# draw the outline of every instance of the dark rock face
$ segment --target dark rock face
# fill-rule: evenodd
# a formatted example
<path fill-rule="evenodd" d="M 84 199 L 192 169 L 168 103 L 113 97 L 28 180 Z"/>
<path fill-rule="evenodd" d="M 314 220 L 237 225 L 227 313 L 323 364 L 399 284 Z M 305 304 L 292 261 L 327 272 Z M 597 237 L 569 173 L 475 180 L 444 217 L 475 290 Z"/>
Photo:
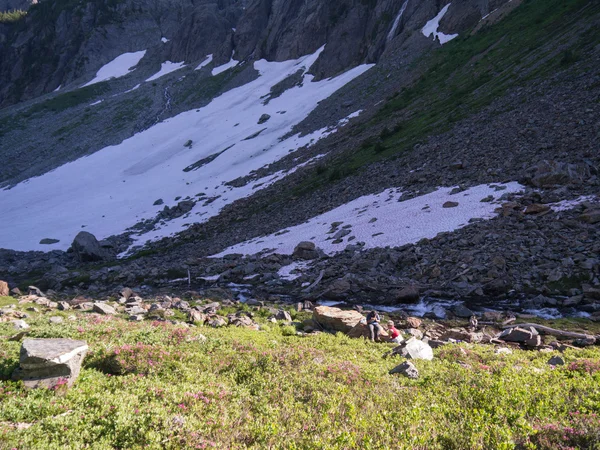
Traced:
<path fill-rule="evenodd" d="M 94 235 L 88 232 L 81 231 L 83 232 L 78 233 L 73 242 L 71 248 L 76 258 L 81 262 L 91 262 L 109 259 L 106 251 L 102 248 Z"/>
<path fill-rule="evenodd" d="M 26 339 L 22 345 L 20 355 L 20 367 L 16 369 L 12 376 L 16 380 L 23 380 L 26 387 L 33 388 L 41 387 L 52 388 L 64 384 L 71 386 L 79 374 L 82 362 L 88 350 L 87 342 L 67 339 Z"/>

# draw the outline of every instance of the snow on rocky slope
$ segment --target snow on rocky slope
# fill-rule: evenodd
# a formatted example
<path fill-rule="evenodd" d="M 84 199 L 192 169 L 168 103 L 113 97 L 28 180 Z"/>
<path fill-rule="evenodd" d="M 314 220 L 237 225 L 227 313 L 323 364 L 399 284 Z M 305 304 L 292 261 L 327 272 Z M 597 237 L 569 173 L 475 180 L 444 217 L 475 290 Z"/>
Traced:
<path fill-rule="evenodd" d="M 388 189 L 378 194 L 364 196 L 316 217 L 302 224 L 282 230 L 270 235 L 258 238 L 232 246 L 215 256 L 220 257 L 231 253 L 246 254 L 254 254 L 263 251 L 268 253 L 291 254 L 299 241 L 312 241 L 327 254 L 331 255 L 344 250 L 347 244 L 363 243 L 364 248 L 385 247 L 397 247 L 411 243 L 415 243 L 424 238 L 434 238 L 438 233 L 453 231 L 467 225 L 471 219 L 488 219 L 495 216 L 494 210 L 499 206 L 496 200 L 503 194 L 520 192 L 523 187 L 515 182 L 499 185 L 480 185 L 458 193 L 452 193 L 453 188 L 441 188 L 434 192 L 403 201 L 401 189 Z"/>
<path fill-rule="evenodd" d="M 155 218 L 165 205 L 174 207 L 180 199 L 195 199 L 195 205 L 187 215 L 159 225 L 159 229 L 136 237 L 139 244 L 176 233 L 192 223 L 204 221 L 217 214 L 223 207 L 264 187 L 285 175 L 278 173 L 258 182 L 235 188 L 225 184 L 266 166 L 331 132 L 327 127 L 306 136 L 284 137 L 324 99 L 371 67 L 367 65 L 358 66 L 336 77 L 316 82 L 306 73 L 322 52 L 322 48 L 315 53 L 296 60 L 281 62 L 258 61 L 253 65 L 260 75 L 256 80 L 223 94 L 202 108 L 185 112 L 152 127 L 114 146 L 107 147 L 91 155 L 64 165 L 45 175 L 27 180 L 10 189 L 0 190 L 0 203 L 3 213 L 12 220 L 0 222 L 0 247 L 20 250 L 67 249 L 78 232 L 84 229 L 102 238 L 121 233 L 141 221 Z M 265 104 L 264 99 L 275 85 L 300 70 L 304 69 L 303 82 Z M 38 244 L 43 238 L 58 239 L 58 243 L 50 246 Z"/>

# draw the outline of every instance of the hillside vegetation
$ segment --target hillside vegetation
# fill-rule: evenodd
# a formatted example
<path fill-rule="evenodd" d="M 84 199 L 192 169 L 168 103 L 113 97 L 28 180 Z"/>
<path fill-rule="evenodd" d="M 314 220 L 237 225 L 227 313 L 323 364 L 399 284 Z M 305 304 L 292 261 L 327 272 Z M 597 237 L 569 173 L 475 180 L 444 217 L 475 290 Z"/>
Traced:
<path fill-rule="evenodd" d="M 89 448 L 98 449 L 218 448 L 345 449 L 514 449 L 599 448 L 600 436 L 600 349 L 564 351 L 565 366 L 552 366 L 547 363 L 552 353 L 515 351 L 511 354 L 496 354 L 493 346 L 449 345 L 435 351 L 434 361 L 414 361 L 421 375 L 418 381 L 387 373 L 403 360 L 383 357 L 391 348 L 387 345 L 322 332 L 301 337 L 292 325 L 267 323 L 264 311 L 255 311 L 255 319 L 261 323 L 261 331 L 230 327 L 224 328 L 193 327 L 167 322 L 129 322 L 121 318 L 88 313 L 56 312 L 66 318 L 62 324 L 48 324 L 48 315 L 28 319 L 32 330 L 28 337 L 67 337 L 86 340 L 91 347 L 80 376 L 71 390 L 25 390 L 20 383 L 7 380 L 18 363 L 20 342 L 0 340 L 0 404 L 0 448 L 33 449 Z M 15 333 L 10 323 L 0 324 L 0 335 L 9 336 Z M 296 320 L 302 320 L 305 313 L 291 312 Z"/>

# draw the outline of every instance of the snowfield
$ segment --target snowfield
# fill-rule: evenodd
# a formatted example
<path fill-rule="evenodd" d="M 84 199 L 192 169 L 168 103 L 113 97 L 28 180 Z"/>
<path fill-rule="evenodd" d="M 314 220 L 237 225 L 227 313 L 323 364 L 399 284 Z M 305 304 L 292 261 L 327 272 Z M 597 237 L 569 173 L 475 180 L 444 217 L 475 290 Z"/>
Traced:
<path fill-rule="evenodd" d="M 423 27 L 422 32 L 427 38 L 433 35 L 433 39 L 439 39 L 440 44 L 442 45 L 450 41 L 458 36 L 458 34 L 447 35 L 443 33 L 438 31 L 439 27 L 439 23 L 444 16 L 447 12 L 451 4 L 450 2 L 439 12 L 437 16 L 427 22 L 425 26 Z"/>
<path fill-rule="evenodd" d="M 335 131 L 326 127 L 305 136 L 295 136 L 281 140 L 322 101 L 372 66 L 362 65 L 333 78 L 316 82 L 306 73 L 319 56 L 321 50 L 294 61 L 276 62 L 259 61 L 254 64 L 260 75 L 256 80 L 223 94 L 204 107 L 182 113 L 133 136 L 117 145 L 107 147 L 93 154 L 64 165 L 44 175 L 27 180 L 10 189 L 0 190 L 0 210 L 11 220 L 0 221 L 0 247 L 21 250 L 40 250 L 67 249 L 78 232 L 84 230 L 95 234 L 100 239 L 123 232 L 142 220 L 153 219 L 166 206 L 173 207 L 181 200 L 192 199 L 198 201 L 189 214 L 159 225 L 157 229 L 134 237 L 137 244 L 175 234 L 191 224 L 205 221 L 219 213 L 223 207 L 275 182 L 293 171 L 279 172 L 236 188 L 225 185 L 230 181 L 246 176 Z M 265 105 L 264 101 L 272 86 L 303 68 L 305 73 L 302 85 L 288 90 Z M 38 244 L 44 238 L 60 239 L 59 243 L 51 245 Z M 259 126 L 258 121 L 262 114 L 270 114 L 270 119 Z M 152 205 L 158 199 L 163 199 L 164 205 Z"/>
<path fill-rule="evenodd" d="M 161 70 L 144 81 L 148 82 L 155 80 L 165 75 L 185 67 L 184 62 L 174 63 L 170 61 L 166 61 L 161 64 Z"/>
<path fill-rule="evenodd" d="M 117 57 L 99 69 L 94 79 L 84 85 L 83 87 L 91 85 L 114 78 L 118 78 L 126 75 L 134 70 L 136 66 L 146 53 L 146 50 L 135 52 L 125 53 Z"/>
<path fill-rule="evenodd" d="M 365 243 L 363 248 L 388 247 L 397 247 L 416 242 L 424 238 L 432 238 L 442 232 L 450 232 L 466 226 L 471 219 L 490 219 L 496 215 L 494 211 L 498 206 L 498 202 L 481 202 L 490 195 L 497 199 L 505 193 L 516 193 L 522 191 L 523 187 L 515 182 L 499 185 L 480 185 L 456 194 L 451 194 L 452 188 L 441 188 L 431 193 L 403 201 L 400 189 L 388 189 L 378 194 L 364 196 L 316 217 L 302 224 L 282 230 L 268 236 L 257 238 L 233 246 L 214 256 L 219 257 L 234 253 L 250 255 L 264 251 L 268 253 L 292 254 L 295 247 L 300 241 L 312 241 L 327 254 L 331 255 L 344 250 L 348 244 Z M 458 202 L 456 207 L 444 207 L 445 202 Z M 337 227 L 331 226 L 337 222 Z"/>

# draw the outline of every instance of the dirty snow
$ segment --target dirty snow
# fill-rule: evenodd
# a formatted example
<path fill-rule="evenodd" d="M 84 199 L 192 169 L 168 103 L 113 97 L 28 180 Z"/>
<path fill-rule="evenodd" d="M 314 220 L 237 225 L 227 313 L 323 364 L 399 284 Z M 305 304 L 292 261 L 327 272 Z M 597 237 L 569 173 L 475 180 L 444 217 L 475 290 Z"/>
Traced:
<path fill-rule="evenodd" d="M 387 41 L 389 42 L 394 37 L 401 19 L 404 13 L 408 3 L 408 0 L 405 0 L 399 12 L 387 37 Z"/>
<path fill-rule="evenodd" d="M 169 39 L 168 39 L 164 37 L 162 37 L 161 40 L 161 42 L 165 43 L 169 42 Z"/>
<path fill-rule="evenodd" d="M 599 199 L 594 195 L 589 195 L 587 196 L 581 196 L 576 199 L 570 200 L 564 200 L 560 202 L 549 204 L 553 211 L 558 212 L 569 210 L 574 208 L 585 202 L 593 202 Z"/>
<path fill-rule="evenodd" d="M 94 106 L 99 104 L 103 102 L 104 100 L 103 99 L 99 100 L 88 105 L 90 106 Z"/>
<path fill-rule="evenodd" d="M 278 274 L 280 278 L 285 280 L 292 281 L 302 276 L 302 271 L 310 266 L 310 262 L 306 261 L 301 261 L 297 262 L 294 262 L 288 265 L 284 266 L 279 269 Z"/>
<path fill-rule="evenodd" d="M 204 61 L 197 66 L 195 70 L 199 70 L 208 65 L 213 61 L 213 56 L 211 53 L 209 56 L 208 54 Z"/>
<path fill-rule="evenodd" d="M 155 80 L 163 76 L 180 69 L 186 66 L 182 60 L 182 62 L 174 63 L 170 61 L 166 61 L 161 64 L 161 69 L 157 73 L 153 75 L 149 78 L 145 80 L 147 82 Z"/>
<path fill-rule="evenodd" d="M 402 201 L 400 189 L 388 189 L 378 194 L 364 196 L 316 217 L 302 224 L 285 229 L 265 237 L 258 238 L 232 246 L 215 256 L 221 256 L 232 253 L 253 254 L 266 250 L 270 253 L 291 254 L 298 243 L 302 241 L 312 241 L 327 254 L 331 255 L 345 249 L 346 245 L 364 242 L 364 248 L 385 247 L 396 247 L 411 243 L 415 243 L 424 238 L 434 238 L 438 233 L 453 231 L 466 226 L 472 218 L 488 219 L 495 216 L 494 210 L 498 207 L 497 203 L 480 201 L 490 195 L 497 194 L 495 185 L 480 185 L 451 196 L 452 187 L 440 188 L 434 192 L 407 200 Z M 515 182 L 503 184 L 502 193 L 513 193 L 522 191 L 522 186 Z M 342 242 L 335 244 L 333 236 L 345 226 L 349 226 L 350 233 L 343 237 Z M 448 201 L 458 202 L 459 206 L 452 208 L 445 208 L 441 205 Z M 332 222 L 343 222 L 334 232 L 330 233 Z"/>
<path fill-rule="evenodd" d="M 437 16 L 427 22 L 423 28 L 422 33 L 427 37 L 433 35 L 433 39 L 439 39 L 440 44 L 442 45 L 450 41 L 458 36 L 458 34 L 447 35 L 443 33 L 438 31 L 439 27 L 439 22 L 444 16 L 447 12 L 451 4 L 450 2 L 439 12 Z"/>
<path fill-rule="evenodd" d="M 254 65 L 260 76 L 252 82 L 222 94 L 203 107 L 182 113 L 133 136 L 117 145 L 107 147 L 95 153 L 64 165 L 44 175 L 27 180 L 10 189 L 0 190 L 0 210 L 12 220 L 0 221 L 0 248 L 31 250 L 67 249 L 77 233 L 83 229 L 94 234 L 100 239 L 122 232 L 142 220 L 153 219 L 164 206 L 153 206 L 154 201 L 161 198 L 169 208 L 177 204 L 175 197 L 200 199 L 188 215 L 160 224 L 156 230 L 132 237 L 140 244 L 179 232 L 191 224 L 205 221 L 216 215 L 226 206 L 263 188 L 291 172 L 280 172 L 236 188 L 224 184 L 230 181 L 246 176 L 335 131 L 327 127 L 304 136 L 294 135 L 287 139 L 281 140 L 324 99 L 369 69 L 370 65 L 358 66 L 334 78 L 313 82 L 313 76 L 306 73 L 319 56 L 321 50 L 297 60 L 281 62 L 256 61 Z M 305 71 L 303 84 L 288 90 L 264 106 L 263 101 L 274 85 L 301 69 Z M 218 157 L 196 170 L 183 171 L 191 165 L 221 151 Z M 60 239 L 59 243 L 49 246 L 40 245 L 38 241 L 48 237 Z M 263 113 L 271 115 L 271 120 L 261 125 L 256 124 Z M 188 140 L 192 140 L 191 148 L 183 146 Z"/>
<path fill-rule="evenodd" d="M 114 78 L 118 78 L 124 76 L 133 71 L 135 67 L 144 56 L 147 50 L 141 50 L 143 51 L 125 53 L 117 57 L 99 69 L 94 79 L 82 86 L 83 87 L 104 81 Z"/>
<path fill-rule="evenodd" d="M 128 93 L 134 91 L 140 87 L 140 84 L 137 84 L 132 88 L 123 92 L 124 93 Z"/>

